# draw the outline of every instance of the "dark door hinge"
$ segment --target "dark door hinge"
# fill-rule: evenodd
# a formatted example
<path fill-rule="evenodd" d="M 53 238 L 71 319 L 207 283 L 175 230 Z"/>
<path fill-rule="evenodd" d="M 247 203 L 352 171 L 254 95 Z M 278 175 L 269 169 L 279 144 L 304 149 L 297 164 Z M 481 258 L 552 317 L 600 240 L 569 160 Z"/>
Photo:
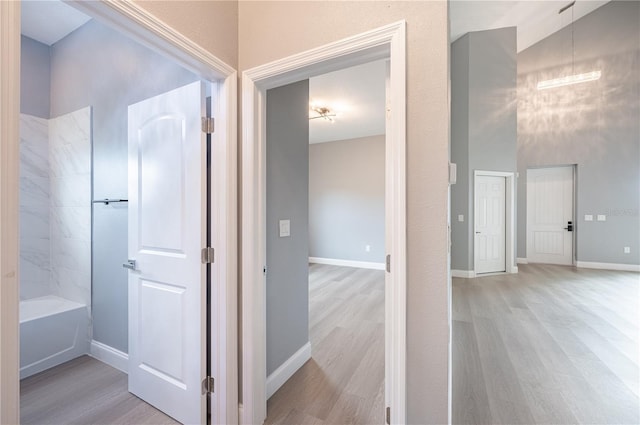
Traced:
<path fill-rule="evenodd" d="M 201 254 L 201 259 L 203 264 L 207 264 L 214 263 L 215 255 L 215 253 L 214 248 L 208 247 L 202 249 Z"/>
<path fill-rule="evenodd" d="M 391 414 L 390 407 L 386 407 L 386 423 L 390 425 L 391 423 Z"/>
<path fill-rule="evenodd" d="M 209 376 L 207 376 L 202 382 L 202 394 L 213 393 L 214 393 L 214 387 L 215 381 L 213 377 Z"/>
<path fill-rule="evenodd" d="M 205 134 L 210 134 L 214 133 L 215 127 L 214 118 L 208 117 L 202 117 L 202 132 L 207 133 Z"/>

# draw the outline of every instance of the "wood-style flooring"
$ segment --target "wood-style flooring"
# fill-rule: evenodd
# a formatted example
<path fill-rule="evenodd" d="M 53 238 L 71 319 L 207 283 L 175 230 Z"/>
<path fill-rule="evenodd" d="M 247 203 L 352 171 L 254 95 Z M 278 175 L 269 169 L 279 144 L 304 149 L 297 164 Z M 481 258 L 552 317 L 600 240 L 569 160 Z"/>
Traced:
<path fill-rule="evenodd" d="M 640 277 L 637 273 L 579 269 L 569 267 L 545 265 L 521 265 L 516 275 L 499 275 L 470 279 L 453 279 L 453 392 L 452 423 L 458 424 L 640 424 L 639 328 L 640 296 Z"/>
<path fill-rule="evenodd" d="M 309 268 L 310 339 L 312 347 L 312 358 L 268 400 L 266 424 L 285 424 L 289 425 L 310 424 L 384 424 L 384 271 L 313 264 Z"/>
<path fill-rule="evenodd" d="M 131 425 L 154 424 L 178 424 L 174 420 L 128 392 L 127 387 L 127 375 L 99 361 L 87 356 L 83 356 L 33 376 L 21 381 L 21 424 L 48 424 L 63 425 L 114 424 Z"/>

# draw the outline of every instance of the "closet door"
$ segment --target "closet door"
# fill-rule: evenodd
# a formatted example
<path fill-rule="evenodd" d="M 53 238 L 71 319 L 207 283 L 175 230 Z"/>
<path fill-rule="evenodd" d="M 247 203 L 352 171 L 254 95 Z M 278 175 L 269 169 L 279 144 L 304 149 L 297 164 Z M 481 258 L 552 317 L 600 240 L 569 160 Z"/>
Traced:
<path fill-rule="evenodd" d="M 202 390 L 202 381 L 205 376 L 206 322 L 205 288 L 206 282 L 205 268 L 201 260 L 201 249 L 205 246 L 206 226 L 206 136 L 201 130 L 201 119 L 205 112 L 204 83 L 197 82 L 129 106 L 129 124 L 129 257 L 132 268 L 129 272 L 129 391 L 182 423 L 206 423 L 206 398 Z"/>

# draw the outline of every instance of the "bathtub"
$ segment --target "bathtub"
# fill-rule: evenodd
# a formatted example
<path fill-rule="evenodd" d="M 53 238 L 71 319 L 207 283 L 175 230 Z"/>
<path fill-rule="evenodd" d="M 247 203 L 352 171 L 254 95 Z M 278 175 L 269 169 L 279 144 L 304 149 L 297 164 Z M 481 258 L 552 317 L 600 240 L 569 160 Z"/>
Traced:
<path fill-rule="evenodd" d="M 20 379 L 24 378 L 88 353 L 89 349 L 89 319 L 87 306 L 79 303 L 55 296 L 51 295 L 20 301 Z"/>

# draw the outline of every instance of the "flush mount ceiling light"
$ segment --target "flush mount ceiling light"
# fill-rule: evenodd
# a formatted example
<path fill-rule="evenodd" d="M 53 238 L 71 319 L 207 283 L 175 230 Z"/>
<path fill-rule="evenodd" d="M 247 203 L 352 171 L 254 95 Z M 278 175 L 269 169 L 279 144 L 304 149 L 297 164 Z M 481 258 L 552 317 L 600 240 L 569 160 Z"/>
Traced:
<path fill-rule="evenodd" d="M 309 114 L 309 120 L 312 120 L 321 118 L 330 122 L 334 122 L 333 117 L 336 117 L 336 113 L 331 110 L 328 107 L 312 105 L 311 104 Z"/>
<path fill-rule="evenodd" d="M 573 2 L 561 8 L 557 14 L 561 14 L 565 11 L 571 8 L 572 13 L 571 16 L 571 39 L 572 61 L 572 75 L 542 81 L 537 83 L 537 90 L 542 90 L 582 83 L 598 80 L 601 76 L 601 72 L 600 70 L 588 72 L 587 73 L 575 74 L 575 57 L 574 34 L 573 7 L 575 4 L 575 0 Z"/>

